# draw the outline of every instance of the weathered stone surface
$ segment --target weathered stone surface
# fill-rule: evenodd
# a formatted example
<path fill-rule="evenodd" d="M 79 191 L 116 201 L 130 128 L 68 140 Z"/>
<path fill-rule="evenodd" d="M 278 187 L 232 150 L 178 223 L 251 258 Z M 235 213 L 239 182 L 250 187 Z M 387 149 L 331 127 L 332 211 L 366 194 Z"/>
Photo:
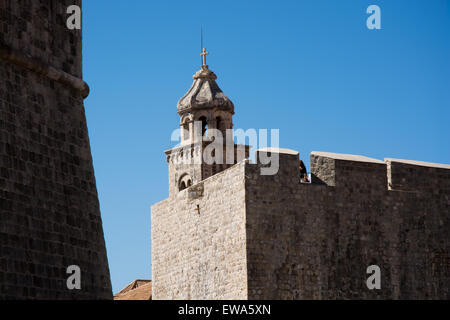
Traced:
<path fill-rule="evenodd" d="M 223 110 L 234 113 L 234 106 L 230 99 L 225 95 L 216 83 L 217 76 L 209 69 L 204 67 L 194 75 L 194 80 L 191 87 L 188 91 L 179 101 L 177 107 L 179 115 L 182 115 L 187 112 L 191 112 L 197 109 L 204 109 L 215 108 L 219 110 Z"/>
<path fill-rule="evenodd" d="M 216 76 L 204 66 L 194 77 L 194 85 L 179 102 L 180 126 L 183 132 L 181 146 L 166 151 L 169 168 L 169 198 L 151 207 L 153 299 L 348 299 L 352 298 L 375 299 L 450 299 L 450 166 L 393 159 L 382 161 L 362 156 L 319 152 L 311 152 L 311 183 L 300 183 L 299 153 L 290 149 L 268 148 L 259 150 L 256 159 L 264 159 L 257 165 L 241 159 L 248 157 L 249 148 L 245 146 L 242 158 L 236 157 L 238 146 L 234 146 L 236 164 L 202 163 L 205 146 L 212 140 L 204 128 L 232 129 L 232 112 L 223 112 L 217 105 L 221 103 L 209 90 L 209 82 L 214 82 Z M 377 265 L 381 270 L 381 290 L 369 290 L 366 285 L 367 267 Z M 274 160 L 278 154 L 279 170 L 275 175 L 262 175 L 263 170 L 277 166 L 263 160 L 270 158 Z M 201 122 L 201 130 L 195 129 L 194 122 Z M 201 86 L 207 88 L 202 97 Z"/>
<path fill-rule="evenodd" d="M 450 226 L 449 193 L 432 192 L 444 188 L 443 181 L 432 178 L 428 179 L 429 186 L 427 190 L 417 187 L 408 192 L 387 189 L 387 165 L 377 161 L 311 153 L 312 175 L 321 176 L 320 172 L 329 172 L 327 181 L 333 181 L 329 185 L 311 184 L 293 184 L 288 181 L 289 175 L 280 170 L 278 177 L 259 176 L 258 165 L 246 165 L 246 221 L 248 281 L 248 299 L 341 299 L 355 298 L 418 299 L 423 298 L 448 299 L 450 278 L 450 237 L 447 231 Z M 374 263 L 381 268 L 382 290 L 368 290 L 366 283 L 366 268 Z M 439 175 L 447 177 L 447 186 L 449 170 L 440 168 Z M 404 171 L 405 177 L 410 175 Z"/>
<path fill-rule="evenodd" d="M 419 161 L 404 160 L 387 158 L 385 160 L 388 165 L 388 181 L 390 189 L 408 191 L 420 191 L 438 193 L 445 195 L 450 194 L 450 165 L 430 163 Z"/>
<path fill-rule="evenodd" d="M 201 182 L 204 189 L 202 199 L 189 199 L 189 189 L 173 195 L 152 207 L 152 245 L 153 299 L 296 299 L 449 299 L 450 267 L 450 195 L 448 189 L 450 170 L 442 167 L 427 167 L 374 160 L 353 156 L 311 153 L 311 173 L 324 179 L 319 183 L 299 184 L 298 155 L 294 153 L 280 153 L 280 170 L 276 176 L 260 176 L 261 165 L 242 162 Z M 408 192 L 395 189 L 395 184 L 388 190 L 388 173 L 394 177 L 400 172 L 409 182 L 422 170 L 428 170 L 427 186 L 410 184 Z M 366 268 L 374 264 L 381 268 L 381 290 L 368 290 Z"/>
<path fill-rule="evenodd" d="M 55 78 L 9 59 L 0 59 L 0 299 L 112 299 L 112 294 L 103 233 L 83 101 L 83 92 L 68 83 Z M 69 5 L 82 5 L 80 0 L 48 1 L 19 1 L 5 0 L 0 2 L 0 42 L 20 53 L 30 61 L 36 61 L 48 66 L 40 69 L 57 70 L 81 81 L 81 31 L 66 29 L 66 10 Z M 66 271 L 69 265 L 78 265 L 81 269 L 81 290 L 69 290 L 65 282 L 69 276 Z"/>
<path fill-rule="evenodd" d="M 189 197 L 191 189 L 196 189 L 197 185 L 173 195 L 167 199 L 152 206 L 151 214 L 152 232 L 152 265 L 153 299 L 247 299 L 247 271 L 246 260 L 245 213 L 244 163 L 242 162 L 201 182 L 203 186 L 203 196 Z"/>

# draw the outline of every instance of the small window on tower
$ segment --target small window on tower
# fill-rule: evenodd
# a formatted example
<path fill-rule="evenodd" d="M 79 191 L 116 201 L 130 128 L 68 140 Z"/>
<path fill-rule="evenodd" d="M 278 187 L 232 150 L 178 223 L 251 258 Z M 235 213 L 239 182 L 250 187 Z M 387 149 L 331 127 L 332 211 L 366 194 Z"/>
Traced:
<path fill-rule="evenodd" d="M 183 190 L 186 189 L 186 185 L 184 181 L 182 183 L 181 181 L 180 190 L 181 191 Z"/>
<path fill-rule="evenodd" d="M 206 136 L 207 134 L 207 132 L 208 126 L 206 117 L 203 116 L 199 118 L 199 121 L 201 121 L 202 127 L 202 136 Z"/>

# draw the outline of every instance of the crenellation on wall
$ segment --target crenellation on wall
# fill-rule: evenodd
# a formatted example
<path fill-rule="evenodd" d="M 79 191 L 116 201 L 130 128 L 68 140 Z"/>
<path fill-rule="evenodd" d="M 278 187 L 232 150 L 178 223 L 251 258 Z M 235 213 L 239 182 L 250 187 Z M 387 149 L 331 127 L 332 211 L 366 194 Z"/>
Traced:
<path fill-rule="evenodd" d="M 449 195 L 450 193 L 450 165 L 430 163 L 426 162 L 386 158 L 385 161 L 387 165 L 388 179 L 388 185 L 390 190 L 430 192 L 439 193 Z"/>
<path fill-rule="evenodd" d="M 312 182 L 332 186 L 362 188 L 385 188 L 387 185 L 387 173 L 386 164 L 379 160 L 362 156 L 341 154 L 320 152 L 312 152 L 310 158 Z"/>
<path fill-rule="evenodd" d="M 315 155 L 313 151 L 310 156 L 310 160 L 311 182 L 314 184 L 321 184 L 331 186 L 336 186 L 335 175 L 335 162 L 332 158 L 328 157 L 323 157 L 319 155 Z"/>
<path fill-rule="evenodd" d="M 449 265 L 450 239 L 446 230 L 450 225 L 448 194 L 425 192 L 418 193 L 388 190 L 382 179 L 373 184 L 361 182 L 362 177 L 373 175 L 386 178 L 383 163 L 372 162 L 360 164 L 353 157 L 349 160 L 315 156 L 315 165 L 322 163 L 336 165 L 336 179 L 340 174 L 349 181 L 331 187 L 321 184 L 296 184 L 286 183 L 292 174 L 280 170 L 277 178 L 259 175 L 260 164 L 246 164 L 246 208 L 248 285 L 249 299 L 348 299 L 352 298 L 375 299 L 416 299 L 425 298 L 448 299 L 450 295 L 449 287 L 445 283 L 450 281 L 448 269 Z M 366 283 L 366 267 L 374 264 L 380 266 L 382 278 L 382 290 L 368 290 Z"/>
<path fill-rule="evenodd" d="M 300 172 L 299 167 L 299 153 L 293 150 L 282 148 L 266 148 L 262 149 L 257 149 L 255 157 L 257 162 L 260 166 L 261 170 L 259 174 L 269 177 L 273 177 L 276 181 L 280 175 L 285 177 L 285 179 L 279 181 L 280 183 L 295 184 L 299 183 L 299 176 Z M 267 175 L 262 169 L 265 168 L 269 168 L 273 167 L 275 173 L 274 175 L 270 170 Z M 270 158 L 270 161 L 266 160 Z"/>
<path fill-rule="evenodd" d="M 450 278 L 449 265 L 450 239 L 447 231 L 450 226 L 448 193 L 432 191 L 438 186 L 416 192 L 387 189 L 388 170 L 394 168 L 391 161 L 382 161 L 359 156 L 315 152 L 311 154 L 311 171 L 321 182 L 308 184 L 300 183 L 298 166 L 299 152 L 285 149 L 257 150 L 257 160 L 262 152 L 269 156 L 278 153 L 279 169 L 275 175 L 262 175 L 261 170 L 266 164 L 244 161 L 191 187 L 152 207 L 152 233 L 154 293 L 158 299 L 184 298 L 287 299 L 448 299 Z M 229 239 L 220 222 L 234 216 L 234 222 L 227 221 L 227 226 L 235 225 L 239 241 L 239 254 L 228 257 L 217 251 L 226 250 L 217 243 L 229 243 Z M 240 269 L 227 277 L 245 279 L 245 286 L 234 285 L 225 292 L 219 280 L 227 268 L 221 264 L 225 262 L 239 265 Z M 367 269 L 371 265 L 378 265 L 381 271 L 382 290 L 369 290 L 366 285 Z M 193 231 L 192 223 L 203 224 L 202 215 L 215 218 L 208 228 L 221 230 L 213 241 L 204 228 Z M 208 269 L 211 274 L 200 278 L 187 277 L 181 270 L 194 269 L 201 273 Z M 433 173 L 445 181 L 449 171 L 440 165 Z M 415 170 L 427 169 L 423 165 L 416 168 L 402 167 L 415 177 Z M 184 231 L 188 233 L 180 246 L 180 232 Z M 192 256 L 182 256 L 188 250 Z M 200 238 L 203 245 L 197 245 Z M 211 243 L 216 250 L 210 250 Z"/>
<path fill-rule="evenodd" d="M 386 158 L 384 162 L 374 159 L 361 156 L 319 152 L 312 152 L 310 158 L 312 181 L 313 184 L 324 184 L 329 186 L 352 187 L 382 187 L 391 190 L 410 192 L 436 190 L 433 192 L 439 192 L 445 195 L 450 189 L 449 183 L 450 171 L 450 165 L 429 163 L 420 161 L 404 160 Z"/>

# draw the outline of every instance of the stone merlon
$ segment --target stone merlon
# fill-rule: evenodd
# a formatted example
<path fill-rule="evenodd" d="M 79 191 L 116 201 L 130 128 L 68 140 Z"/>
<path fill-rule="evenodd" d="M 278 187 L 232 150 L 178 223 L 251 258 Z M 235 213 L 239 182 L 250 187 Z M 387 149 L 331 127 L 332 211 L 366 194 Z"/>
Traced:
<path fill-rule="evenodd" d="M 365 156 L 313 151 L 310 156 L 311 175 L 313 184 L 321 184 L 340 187 L 342 186 L 357 185 L 364 188 L 371 187 L 375 185 L 391 190 L 408 191 L 419 191 L 430 190 L 433 184 L 442 191 L 449 190 L 450 172 L 450 165 L 418 161 L 387 158 L 383 161 Z M 288 165 L 291 170 L 297 173 L 298 169 L 299 152 L 293 150 L 278 148 L 268 148 L 257 150 L 257 152 L 278 152 L 280 160 L 280 170 L 286 170 Z"/>

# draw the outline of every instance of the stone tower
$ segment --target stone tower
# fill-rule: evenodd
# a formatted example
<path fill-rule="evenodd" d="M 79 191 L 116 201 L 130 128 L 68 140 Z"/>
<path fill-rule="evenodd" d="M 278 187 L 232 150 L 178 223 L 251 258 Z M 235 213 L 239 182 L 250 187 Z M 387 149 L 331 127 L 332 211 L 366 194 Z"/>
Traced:
<path fill-rule="evenodd" d="M 72 5 L 81 6 L 81 0 L 47 0 L 17 1 L 5 0 L 0 2 L 0 299 L 112 299 L 110 278 L 89 140 L 83 103 L 89 92 L 88 86 L 82 79 L 82 30 L 69 30 L 66 25 L 68 7 Z M 68 290 L 67 279 L 72 275 L 66 271 L 73 264 L 80 268 L 81 289 Z"/>
<path fill-rule="evenodd" d="M 209 53 L 203 48 L 203 64 L 198 72 L 193 76 L 194 80 L 189 90 L 178 102 L 177 108 L 180 119 L 180 131 L 181 145 L 165 151 L 166 156 L 169 163 L 169 194 L 174 194 L 215 174 L 227 168 L 248 156 L 249 148 L 241 145 L 235 145 L 232 136 L 227 136 L 227 130 L 233 128 L 232 118 L 234 113 L 234 106 L 230 99 L 225 95 L 216 83 L 217 77 L 206 63 L 206 57 Z M 214 141 L 222 152 L 221 157 L 215 154 L 212 149 Z M 211 144 L 211 152 L 206 148 Z"/>

